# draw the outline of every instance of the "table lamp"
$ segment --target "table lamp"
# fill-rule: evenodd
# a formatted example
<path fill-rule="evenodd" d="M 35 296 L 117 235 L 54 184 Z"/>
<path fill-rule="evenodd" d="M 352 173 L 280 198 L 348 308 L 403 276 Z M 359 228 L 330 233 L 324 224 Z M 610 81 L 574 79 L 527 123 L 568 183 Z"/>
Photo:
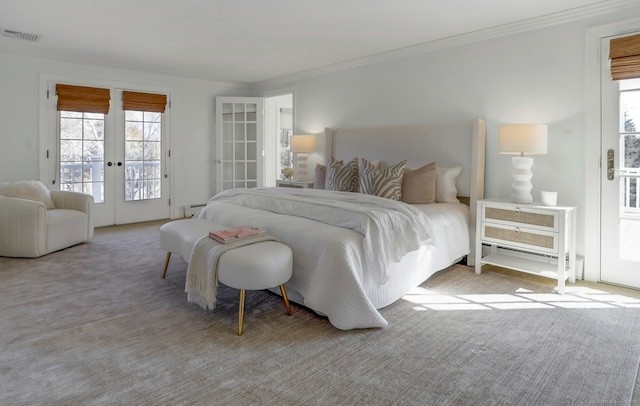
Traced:
<path fill-rule="evenodd" d="M 547 154 L 547 140 L 548 130 L 546 125 L 540 124 L 512 124 L 500 126 L 498 130 L 498 148 L 500 154 L 519 154 L 519 156 L 512 158 L 512 188 L 511 201 L 518 203 L 533 203 L 533 198 L 531 194 L 532 186 L 531 180 L 533 175 L 531 169 L 533 165 L 533 158 L 524 156 L 535 154 Z"/>
<path fill-rule="evenodd" d="M 295 175 L 295 180 L 303 182 L 307 181 L 308 159 L 308 153 L 316 150 L 316 135 L 292 135 L 291 138 L 290 149 L 295 155 L 296 168 Z"/>

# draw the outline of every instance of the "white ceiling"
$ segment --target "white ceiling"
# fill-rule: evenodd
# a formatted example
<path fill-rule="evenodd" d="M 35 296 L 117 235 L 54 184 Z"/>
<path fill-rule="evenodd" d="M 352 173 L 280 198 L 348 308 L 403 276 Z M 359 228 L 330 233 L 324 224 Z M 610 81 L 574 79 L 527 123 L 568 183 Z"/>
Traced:
<path fill-rule="evenodd" d="M 0 0 L 0 28 L 40 35 L 36 43 L 0 36 L 0 52 L 16 54 L 225 82 L 253 83 L 311 70 L 472 32 L 573 10 L 579 14 L 587 9 L 610 11 L 616 7 L 628 7 L 629 1 L 573 0 L 224 0 Z"/>

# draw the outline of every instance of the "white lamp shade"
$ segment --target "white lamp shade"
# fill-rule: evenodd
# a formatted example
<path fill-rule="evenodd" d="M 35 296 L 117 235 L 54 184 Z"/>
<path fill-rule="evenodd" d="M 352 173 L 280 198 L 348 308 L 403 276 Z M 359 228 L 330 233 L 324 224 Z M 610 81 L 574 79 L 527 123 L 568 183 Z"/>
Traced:
<path fill-rule="evenodd" d="M 291 138 L 290 150 L 293 152 L 314 152 L 316 149 L 316 135 L 292 135 Z"/>
<path fill-rule="evenodd" d="M 503 125 L 498 128 L 498 149 L 500 154 L 518 154 L 522 155 L 527 154 L 547 154 L 547 140 L 548 130 L 546 125 L 542 124 L 513 124 L 511 125 Z"/>

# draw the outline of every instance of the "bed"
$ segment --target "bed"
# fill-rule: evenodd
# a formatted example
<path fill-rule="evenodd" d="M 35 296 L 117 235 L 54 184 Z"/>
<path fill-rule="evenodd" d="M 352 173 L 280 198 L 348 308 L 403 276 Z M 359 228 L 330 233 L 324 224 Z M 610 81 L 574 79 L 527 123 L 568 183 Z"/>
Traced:
<path fill-rule="evenodd" d="M 268 233 L 292 248 L 294 260 L 293 276 L 286 286 L 289 299 L 327 317 L 331 324 L 340 329 L 371 328 L 385 327 L 388 323 L 378 311 L 400 298 L 434 274 L 467 256 L 468 265 L 473 265 L 475 228 L 475 202 L 483 198 L 485 127 L 484 120 L 477 119 L 465 122 L 391 127 L 325 129 L 328 154 L 346 163 L 356 157 L 387 166 L 406 160 L 406 168 L 419 168 L 436 161 L 438 172 L 437 184 L 444 184 L 444 177 L 459 171 L 459 176 L 448 176 L 459 200 L 432 204 L 410 204 L 360 193 L 311 189 L 273 188 L 236 189 L 224 191 L 211 198 L 207 205 L 194 216 L 231 227 L 250 225 L 262 228 Z"/>

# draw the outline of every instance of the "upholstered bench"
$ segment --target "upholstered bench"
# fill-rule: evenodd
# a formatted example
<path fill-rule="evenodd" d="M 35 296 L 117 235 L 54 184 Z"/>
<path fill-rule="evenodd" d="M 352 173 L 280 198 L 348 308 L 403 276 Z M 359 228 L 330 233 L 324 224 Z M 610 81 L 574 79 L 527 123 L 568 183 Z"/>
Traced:
<path fill-rule="evenodd" d="M 288 246 L 275 241 L 264 241 L 231 249 L 221 254 L 218 261 L 217 276 L 219 282 L 230 287 L 240 290 L 239 316 L 238 335 L 242 335 L 243 329 L 245 290 L 260 290 L 273 288 L 279 286 L 288 316 L 292 314 L 284 285 L 291 277 L 293 268 L 292 251 Z M 160 246 L 167 251 L 162 277 L 165 278 L 170 259 L 172 253 L 180 255 L 185 261 L 190 262 L 194 244 L 210 232 L 227 228 L 207 220 L 199 219 L 174 220 L 160 227 Z"/>

